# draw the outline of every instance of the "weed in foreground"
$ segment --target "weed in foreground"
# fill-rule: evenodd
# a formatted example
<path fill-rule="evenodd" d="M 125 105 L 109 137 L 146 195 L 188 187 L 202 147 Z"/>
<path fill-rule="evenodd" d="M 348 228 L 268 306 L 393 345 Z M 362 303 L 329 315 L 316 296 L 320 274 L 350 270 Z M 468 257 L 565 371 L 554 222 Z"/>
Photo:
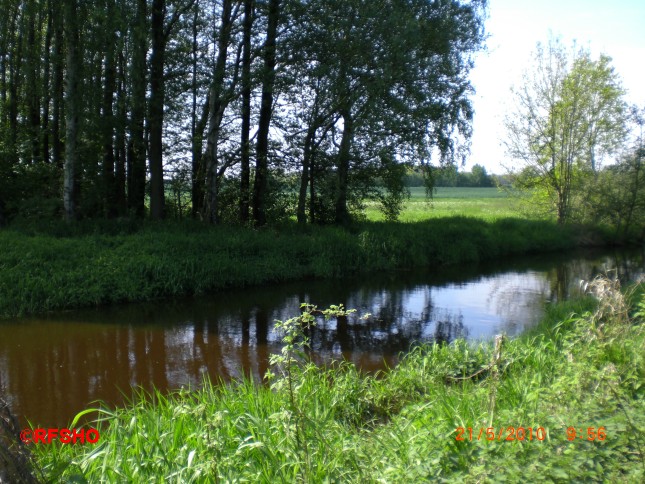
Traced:
<path fill-rule="evenodd" d="M 327 319 L 332 317 L 346 318 L 356 310 L 345 310 L 342 305 L 334 306 L 324 310 L 318 310 L 316 306 L 302 303 L 300 316 L 283 321 L 276 321 L 275 329 L 283 333 L 282 341 L 283 346 L 280 354 L 271 354 L 269 364 L 277 368 L 281 375 L 280 379 L 271 371 L 267 372 L 266 378 L 271 382 L 271 389 L 279 393 L 285 386 L 289 401 L 289 418 L 293 423 L 295 430 L 295 439 L 296 449 L 301 449 L 304 456 L 304 464 L 301 470 L 304 482 L 310 482 L 312 478 L 311 467 L 311 458 L 309 450 L 306 427 L 316 423 L 307 417 L 299 400 L 299 389 L 295 386 L 304 384 L 303 372 L 318 371 L 305 352 L 309 347 L 309 339 L 306 334 L 309 329 L 316 324 L 316 316 L 320 315 Z"/>

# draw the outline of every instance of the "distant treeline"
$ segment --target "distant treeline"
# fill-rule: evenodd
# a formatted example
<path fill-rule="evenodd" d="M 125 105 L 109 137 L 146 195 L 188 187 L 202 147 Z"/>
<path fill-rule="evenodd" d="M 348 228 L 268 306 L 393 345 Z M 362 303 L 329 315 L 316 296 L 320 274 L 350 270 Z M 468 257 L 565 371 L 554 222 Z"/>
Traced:
<path fill-rule="evenodd" d="M 434 187 L 487 187 L 504 186 L 510 183 L 507 176 L 501 175 L 488 174 L 484 166 L 475 164 L 470 172 L 460 171 L 454 166 L 448 166 L 438 169 L 433 170 L 430 174 L 431 180 Z M 419 169 L 409 169 L 404 176 L 404 184 L 408 187 L 415 187 L 426 186 L 427 178 L 428 175 L 424 175 L 423 171 Z"/>

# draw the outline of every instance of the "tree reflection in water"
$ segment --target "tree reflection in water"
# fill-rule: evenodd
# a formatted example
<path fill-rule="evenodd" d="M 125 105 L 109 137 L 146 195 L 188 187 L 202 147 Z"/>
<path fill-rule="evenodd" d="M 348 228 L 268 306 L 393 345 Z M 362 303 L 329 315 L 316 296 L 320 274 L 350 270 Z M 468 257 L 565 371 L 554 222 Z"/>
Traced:
<path fill-rule="evenodd" d="M 309 334 L 317 361 L 343 357 L 368 371 L 394 363 L 398 354 L 419 341 L 452 342 L 455 338 L 486 339 L 500 332 L 515 335 L 535 323 L 541 317 L 544 301 L 559 301 L 576 290 L 580 279 L 587 279 L 613 268 L 620 277 L 632 280 L 643 274 L 643 250 L 629 254 L 619 253 L 572 256 L 555 255 L 519 259 L 503 263 L 443 269 L 437 272 L 406 272 L 365 277 L 352 280 L 297 283 L 226 292 L 205 298 L 74 311 L 0 323 L 0 393 L 5 395 L 14 413 L 46 426 L 64 426 L 77 413 L 97 398 L 117 405 L 134 385 L 163 391 L 184 386 L 198 387 L 206 374 L 216 381 L 247 374 L 260 382 L 267 369 L 269 353 L 280 351 L 281 336 L 273 330 L 275 320 L 284 320 L 297 314 L 301 302 L 309 302 L 322 308 L 341 303 L 347 308 L 356 308 L 358 314 L 344 320 L 321 321 Z M 357 316 L 366 313 L 373 314 L 366 321 Z"/>

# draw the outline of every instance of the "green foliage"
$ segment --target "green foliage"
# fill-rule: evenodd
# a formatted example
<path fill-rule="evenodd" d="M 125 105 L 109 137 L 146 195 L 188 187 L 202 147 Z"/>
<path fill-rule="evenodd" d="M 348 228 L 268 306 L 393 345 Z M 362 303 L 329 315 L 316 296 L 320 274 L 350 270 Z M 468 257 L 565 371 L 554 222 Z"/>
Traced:
<path fill-rule="evenodd" d="M 336 212 L 331 220 L 346 222 L 351 196 L 361 201 L 367 197 L 382 201 L 386 219 L 395 218 L 402 200 L 400 189 L 390 190 L 395 185 L 384 180 L 389 196 L 383 199 L 373 190 L 377 178 L 385 179 L 383 170 L 393 163 L 428 163 L 433 149 L 439 154 L 442 164 L 451 163 L 464 156 L 464 142 L 471 134 L 472 107 L 468 98 L 469 84 L 467 73 L 472 65 L 466 59 L 482 46 L 485 1 L 433 3 L 415 1 L 378 3 L 361 0 L 314 0 L 289 5 L 300 28 L 292 29 L 285 35 L 285 48 L 293 52 L 294 65 L 282 73 L 292 89 L 289 93 L 297 110 L 282 117 L 298 128 L 292 137 L 292 144 L 309 155 L 310 198 L 333 201 Z M 317 188 L 328 184 L 327 175 L 335 178 L 331 198 Z M 295 124 L 290 117 L 301 118 Z"/>
<path fill-rule="evenodd" d="M 306 328 L 317 316 L 344 317 L 349 313 L 339 306 L 320 312 L 308 305 L 300 316 L 277 324 L 285 331 L 283 352 L 272 360 L 280 369 L 269 387 L 247 379 L 215 386 L 206 380 L 201 390 L 176 392 L 168 396 L 141 393 L 123 409 L 98 409 L 101 442 L 95 446 L 58 445 L 35 447 L 39 464 L 49 481 L 155 481 L 208 482 L 212 480 L 266 482 L 381 482 L 459 481 L 476 482 L 558 481 L 641 482 L 645 474 L 645 457 L 642 443 L 645 424 L 645 300 L 641 298 L 634 317 L 627 316 L 629 309 L 614 283 L 596 280 L 588 286 L 596 301 L 590 298 L 574 305 L 580 312 L 572 315 L 573 303 L 555 306 L 539 328 L 518 339 L 507 341 L 498 356 L 492 343 L 429 344 L 413 348 L 395 368 L 372 376 L 362 375 L 351 363 L 336 363 L 320 369 L 297 355 L 306 348 Z M 497 389 L 494 421 L 488 422 L 493 380 Z M 584 439 L 567 440 L 567 428 L 582 429 Z M 507 427 L 526 428 L 524 440 L 515 439 Z M 458 441 L 457 427 L 466 429 Z M 488 426 L 495 440 L 486 438 Z M 601 428 L 606 438 L 599 440 Z"/>
<path fill-rule="evenodd" d="M 402 210 L 406 198 L 410 196 L 403 183 L 403 177 L 405 170 L 405 166 L 396 162 L 390 157 L 384 156 L 385 160 L 383 164 L 381 179 L 383 183 L 384 192 L 378 192 L 378 198 L 381 204 L 381 210 L 385 218 L 389 222 L 393 222 L 397 221 Z"/>
<path fill-rule="evenodd" d="M 578 217 L 579 221 L 612 227 L 622 238 L 632 235 L 637 237 L 642 236 L 645 228 L 645 169 L 641 161 L 630 155 L 618 164 L 606 168 L 594 178 L 587 181 L 584 186 L 584 196 L 577 200 L 581 209 Z"/>
<path fill-rule="evenodd" d="M 0 315 L 7 316 L 68 308 L 136 301 L 145 301 L 182 295 L 203 294 L 225 288 L 308 278 L 338 277 L 401 268 L 437 266 L 495 258 L 503 255 L 571 248 L 576 244 L 572 232 L 548 222 L 510 219 L 485 220 L 465 217 L 448 217 L 407 224 L 367 222 L 345 229 L 330 227 L 307 227 L 306 231 L 290 223 L 278 229 L 258 231 L 242 227 L 209 227 L 194 221 L 170 224 L 141 224 L 127 219 L 116 222 L 98 221 L 70 224 L 52 223 L 52 227 L 28 225 L 0 232 Z"/>
<path fill-rule="evenodd" d="M 224 221 L 234 221 L 237 204 L 216 206 L 217 179 L 222 181 L 222 201 L 241 197 L 226 186 L 229 177 L 240 190 L 242 141 L 248 135 L 246 100 L 264 95 L 264 101 L 253 107 L 253 122 L 261 128 L 251 142 L 251 156 L 267 161 L 268 176 L 281 177 L 286 153 L 296 152 L 287 171 L 311 178 L 310 200 L 337 201 L 336 221 L 346 221 L 364 196 L 367 177 L 372 185 L 385 163 L 380 153 L 387 149 L 393 161 L 427 161 L 436 149 L 443 162 L 463 157 L 472 122 L 470 73 L 472 55 L 483 47 L 487 0 L 375 2 L 363 0 L 328 0 L 252 2 L 200 2 L 193 0 L 68 1 L 58 2 L 15 0 L 4 2 L 0 28 L 2 99 L 0 117 L 0 224 L 16 214 L 25 201 L 29 212 L 55 217 L 35 208 L 34 196 L 48 208 L 50 198 L 61 199 L 64 177 L 69 219 L 124 216 L 132 211 L 142 218 L 147 157 L 151 218 L 186 216 L 188 194 L 204 219 L 217 220 L 211 209 L 221 209 Z M 255 202 L 269 196 L 269 220 L 278 223 L 293 213 L 294 203 L 283 189 L 266 194 L 262 161 L 256 168 Z M 4 183 L 5 165 L 16 171 L 51 170 L 50 184 L 38 182 L 35 173 L 15 181 L 22 185 L 34 185 L 35 190 L 16 190 Z M 402 200 L 397 190 L 383 201 L 388 220 L 395 217 Z M 328 221 L 327 205 L 317 218 L 314 209 L 311 218 Z M 332 196 L 328 198 L 328 178 L 334 178 Z M 202 208 L 204 194 L 213 199 Z"/>
<path fill-rule="evenodd" d="M 35 219 L 58 218 L 62 212 L 62 202 L 59 197 L 60 183 L 55 167 L 43 164 L 21 165 L 11 163 L 9 156 L 0 152 L 0 198 L 4 204 L 4 216 L 8 220 L 16 218 L 21 219 Z"/>
<path fill-rule="evenodd" d="M 490 177 L 483 166 L 477 164 L 473 166 L 471 173 L 472 185 L 466 185 L 464 186 L 487 187 L 492 187 L 493 185 L 492 179 Z"/>
<path fill-rule="evenodd" d="M 578 208 L 578 219 L 585 222 L 610 226 L 623 240 L 632 237 L 636 238 L 645 236 L 645 167 L 643 160 L 645 153 L 642 130 L 645 123 L 644 112 L 633 107 L 632 116 L 635 123 L 640 129 L 640 135 L 631 149 L 625 152 L 617 164 L 606 167 L 594 176 L 586 178 L 583 182 L 579 194 L 574 200 Z"/>
<path fill-rule="evenodd" d="M 329 308 L 321 311 L 314 305 L 303 303 L 301 307 L 301 314 L 285 321 L 276 321 L 275 329 L 283 335 L 282 339 L 283 345 L 281 354 L 273 354 L 270 358 L 270 364 L 277 367 L 283 376 L 271 385 L 273 389 L 278 390 L 282 388 L 282 384 L 286 381 L 289 385 L 289 396 L 294 412 L 295 408 L 293 381 L 295 372 L 310 361 L 304 351 L 309 348 L 309 339 L 306 334 L 310 328 L 316 325 L 316 316 L 321 315 L 327 320 L 332 317 L 341 318 L 346 318 L 356 310 L 345 310 L 342 305 L 337 306 L 333 305 Z M 268 372 L 266 378 L 270 381 L 276 377 L 272 372 Z"/>
<path fill-rule="evenodd" d="M 450 165 L 435 169 L 433 186 L 437 187 L 476 187 L 483 188 L 495 186 L 495 180 L 499 178 L 494 175 L 489 175 L 483 166 L 475 164 L 470 172 L 458 171 L 457 167 Z M 421 170 L 417 168 L 415 169 L 409 169 L 406 173 L 403 180 L 405 186 L 412 187 L 420 187 L 425 186 L 425 181 L 424 176 Z"/>
<path fill-rule="evenodd" d="M 276 321 L 275 328 L 283 334 L 283 347 L 280 354 L 271 354 L 269 361 L 270 365 L 275 366 L 282 375 L 277 378 L 271 370 L 267 371 L 266 379 L 271 382 L 271 389 L 278 393 L 285 389 L 288 397 L 290 413 L 286 416 L 294 423 L 296 449 L 302 450 L 304 466 L 301 470 L 302 479 L 307 482 L 314 482 L 316 473 L 312 466 L 308 443 L 310 434 L 315 434 L 315 421 L 309 419 L 305 410 L 307 403 L 301 400 L 302 396 L 301 387 L 305 382 L 304 373 L 309 372 L 316 372 L 317 369 L 304 352 L 309 349 L 309 340 L 306 334 L 310 328 L 316 324 L 316 315 L 322 316 L 327 320 L 333 317 L 338 319 L 346 318 L 356 310 L 346 311 L 342 305 L 336 306 L 320 311 L 315 306 L 308 304 L 301 304 L 301 315 L 284 321 Z"/>
<path fill-rule="evenodd" d="M 547 45 L 538 44 L 531 72 L 525 73 L 522 84 L 513 90 L 516 105 L 505 121 L 507 136 L 505 143 L 509 156 L 521 163 L 524 169 L 513 180 L 515 187 L 534 195 L 532 203 L 556 215 L 559 223 L 570 222 L 578 207 L 572 202 L 576 196 L 584 196 L 583 188 L 586 180 L 598 171 L 604 158 L 618 150 L 626 137 L 627 107 L 623 100 L 624 92 L 619 77 L 611 66 L 611 60 L 606 54 L 593 61 L 588 51 L 579 50 L 569 54 L 558 40 L 551 39 Z"/>

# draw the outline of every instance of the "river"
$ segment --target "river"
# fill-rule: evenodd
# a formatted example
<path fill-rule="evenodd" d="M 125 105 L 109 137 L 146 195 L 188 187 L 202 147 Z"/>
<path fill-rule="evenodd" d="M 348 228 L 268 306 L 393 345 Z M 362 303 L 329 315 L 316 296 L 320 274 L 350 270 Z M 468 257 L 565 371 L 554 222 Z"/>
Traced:
<path fill-rule="evenodd" d="M 273 330 L 273 323 L 298 314 L 300 302 L 311 302 L 321 308 L 338 303 L 357 310 L 357 316 L 367 313 L 373 315 L 365 320 L 353 316 L 346 321 L 321 321 L 311 334 L 312 347 L 318 360 L 347 358 L 368 372 L 396 364 L 397 355 L 419 341 L 451 341 L 457 337 L 481 341 L 501 332 L 514 337 L 537 323 L 543 314 L 545 303 L 566 299 L 576 292 L 580 281 L 611 270 L 625 281 L 644 276 L 644 251 L 638 251 L 584 252 L 532 256 L 467 266 L 369 275 L 351 279 L 298 282 L 222 292 L 206 297 L 70 311 L 0 322 L 0 393 L 21 421 L 47 427 L 65 427 L 75 414 L 98 400 L 117 406 L 136 388 L 167 390 L 198 387 L 205 378 L 229 380 L 245 372 L 260 380 L 268 368 L 269 354 L 280 350 L 280 335 Z"/>

